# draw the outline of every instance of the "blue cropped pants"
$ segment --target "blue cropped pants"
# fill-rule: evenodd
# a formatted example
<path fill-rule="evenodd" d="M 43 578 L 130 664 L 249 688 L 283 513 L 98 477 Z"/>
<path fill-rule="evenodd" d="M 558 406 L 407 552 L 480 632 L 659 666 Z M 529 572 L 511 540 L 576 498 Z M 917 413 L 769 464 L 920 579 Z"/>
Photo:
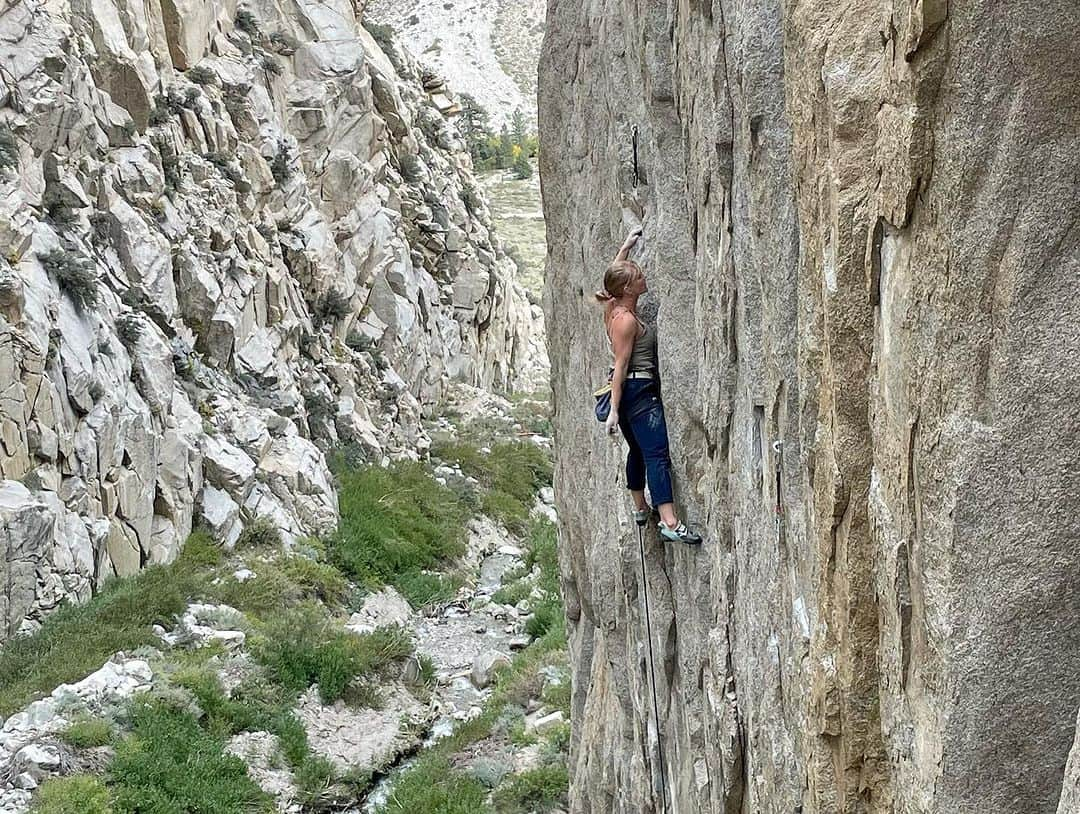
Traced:
<path fill-rule="evenodd" d="M 635 491 L 644 490 L 647 482 L 653 505 L 657 506 L 673 502 L 673 494 L 668 436 L 658 379 L 629 379 L 624 381 L 619 410 L 619 426 L 629 446 L 626 467 L 626 481 L 628 489 Z"/>

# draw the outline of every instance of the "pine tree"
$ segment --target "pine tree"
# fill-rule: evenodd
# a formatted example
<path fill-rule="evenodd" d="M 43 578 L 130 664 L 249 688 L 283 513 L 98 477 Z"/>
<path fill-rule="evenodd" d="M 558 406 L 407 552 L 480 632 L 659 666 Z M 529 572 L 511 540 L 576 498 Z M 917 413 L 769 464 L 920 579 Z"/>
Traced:
<path fill-rule="evenodd" d="M 510 132 L 506 124 L 504 123 L 501 130 L 499 141 L 498 168 L 503 169 L 511 166 L 514 160 L 513 151 L 514 143 Z"/>
<path fill-rule="evenodd" d="M 512 115 L 511 128 L 513 143 L 525 149 L 527 148 L 528 135 L 525 117 L 520 109 L 516 109 Z"/>
<path fill-rule="evenodd" d="M 524 180 L 531 178 L 533 173 L 533 169 L 527 153 L 524 150 L 520 150 L 514 162 L 512 167 L 515 179 Z"/>
<path fill-rule="evenodd" d="M 498 141 L 490 125 L 489 113 L 470 94 L 461 93 L 458 98 L 462 111 L 458 119 L 458 129 L 467 145 L 476 169 L 486 169 L 491 167 L 498 151 L 491 146 L 493 141 Z"/>

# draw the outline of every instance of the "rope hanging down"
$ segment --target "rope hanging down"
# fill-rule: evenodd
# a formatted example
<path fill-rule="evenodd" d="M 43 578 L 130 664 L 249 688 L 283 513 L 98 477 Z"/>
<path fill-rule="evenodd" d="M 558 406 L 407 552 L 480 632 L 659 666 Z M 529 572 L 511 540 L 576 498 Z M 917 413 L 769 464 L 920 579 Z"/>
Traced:
<path fill-rule="evenodd" d="M 662 803 L 665 814 L 668 810 L 668 797 L 666 787 L 666 775 L 656 689 L 655 667 L 652 643 L 651 619 L 644 549 L 644 524 L 638 524 L 638 530 L 644 603 L 648 645 L 648 655 L 650 670 L 653 708 L 655 721 L 661 785 Z"/>

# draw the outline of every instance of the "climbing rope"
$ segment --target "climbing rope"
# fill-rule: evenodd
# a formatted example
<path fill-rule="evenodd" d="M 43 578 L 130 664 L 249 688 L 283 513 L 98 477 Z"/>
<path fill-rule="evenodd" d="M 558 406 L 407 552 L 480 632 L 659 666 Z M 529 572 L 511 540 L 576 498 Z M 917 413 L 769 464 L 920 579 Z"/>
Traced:
<path fill-rule="evenodd" d="M 644 548 L 644 524 L 638 524 L 638 530 L 645 614 L 648 642 L 648 656 L 650 669 L 653 707 L 655 722 L 660 772 L 661 788 L 664 813 L 668 812 L 668 797 L 666 787 L 666 777 L 656 688 L 655 667 L 652 643 L 651 620 Z"/>

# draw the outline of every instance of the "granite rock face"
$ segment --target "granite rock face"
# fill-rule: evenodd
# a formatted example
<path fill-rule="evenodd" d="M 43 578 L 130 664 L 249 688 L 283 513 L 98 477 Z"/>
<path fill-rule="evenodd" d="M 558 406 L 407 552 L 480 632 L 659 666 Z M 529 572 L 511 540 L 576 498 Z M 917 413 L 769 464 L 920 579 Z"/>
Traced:
<path fill-rule="evenodd" d="M 1080 366 L 1080 171 L 1070 157 L 1080 149 L 1079 15 L 1071 3 L 899 0 L 854 9 L 824 2 L 567 2 L 551 0 L 540 72 L 541 164 L 550 255 L 545 306 L 556 404 L 556 490 L 574 675 L 571 785 L 575 812 L 661 811 L 636 535 L 622 483 L 621 451 L 598 433 L 589 392 L 604 377 L 608 352 L 593 292 L 625 232 L 645 212 L 642 261 L 658 313 L 663 390 L 681 509 L 705 534 L 701 549 L 663 546 L 651 529 L 645 542 L 662 739 L 673 812 L 993 812 L 1031 814 L 1056 811 L 1080 702 Z"/>
<path fill-rule="evenodd" d="M 349 442 L 374 462 L 423 455 L 429 443 L 419 421 L 453 380 L 496 389 L 510 388 L 536 342 L 530 307 L 496 238 L 457 130 L 423 90 L 419 64 L 390 40 L 379 46 L 358 21 L 362 3 L 262 3 L 106 0 L 101 3 L 0 3 L 0 494 L 3 599 L 0 638 L 32 628 L 65 597 L 83 599 L 106 578 L 172 559 L 199 517 L 228 546 L 254 517 L 269 518 L 289 540 L 333 528 L 338 504 L 323 452 Z"/>

